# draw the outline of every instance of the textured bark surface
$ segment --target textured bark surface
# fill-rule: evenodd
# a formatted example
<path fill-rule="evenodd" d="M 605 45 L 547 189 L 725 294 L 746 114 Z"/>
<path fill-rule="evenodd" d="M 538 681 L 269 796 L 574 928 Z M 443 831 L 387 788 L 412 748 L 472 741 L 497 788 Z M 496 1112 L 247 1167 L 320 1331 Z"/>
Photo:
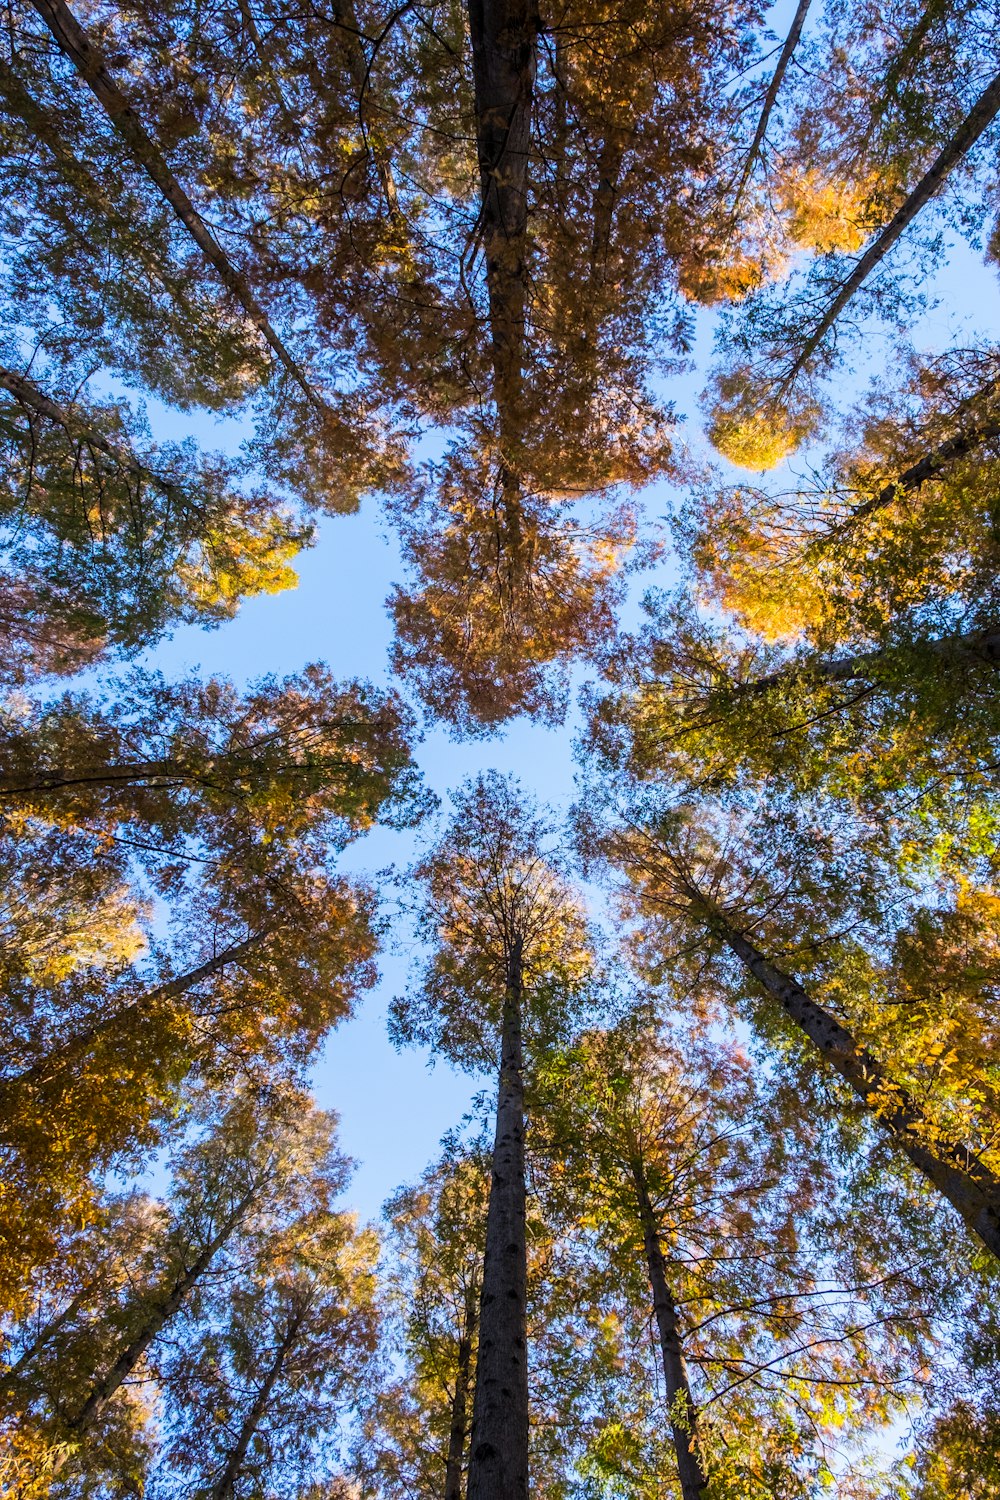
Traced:
<path fill-rule="evenodd" d="M 294 1348 L 304 1313 L 299 1310 L 290 1320 L 285 1334 L 277 1348 L 266 1376 L 244 1420 L 236 1443 L 228 1458 L 224 1469 L 212 1491 L 212 1500 L 231 1500 L 235 1493 L 235 1487 L 250 1444 L 265 1412 L 274 1387 L 282 1373 L 290 1351 Z"/>
<path fill-rule="evenodd" d="M 878 1119 L 911 1162 L 954 1207 L 968 1227 L 996 1255 L 1000 1258 L 1000 1180 L 972 1151 L 940 1139 L 908 1091 L 890 1080 L 881 1065 L 831 1014 L 810 998 L 801 985 L 766 959 L 754 945 L 715 909 L 709 915 L 709 925 L 740 959 L 857 1095 L 864 1106 Z M 927 1142 L 936 1141 L 933 1151 Z"/>
<path fill-rule="evenodd" d="M 481 232 L 485 252 L 495 381 L 494 396 L 500 420 L 501 438 L 506 448 L 517 444 L 520 428 L 527 297 L 526 243 L 528 173 L 538 27 L 536 0 L 469 0 L 468 9 L 473 56 L 473 69 L 481 191 Z"/>
<path fill-rule="evenodd" d="M 102 56 L 64 0 L 31 0 L 56 42 L 94 94 L 133 157 L 162 194 L 228 290 L 241 306 L 284 368 L 299 385 L 311 403 L 324 410 L 324 405 L 309 383 L 303 371 L 280 339 L 242 273 L 235 267 L 168 166 L 166 159 L 113 79 Z"/>
<path fill-rule="evenodd" d="M 528 1493 L 528 1389 L 526 1323 L 526 1197 L 524 1144 L 523 1054 L 521 1032 L 522 987 L 521 942 L 517 939 L 510 954 L 503 1017 L 497 1111 L 479 1323 L 480 1331 L 467 1494 L 468 1500 L 526 1500 Z"/>
<path fill-rule="evenodd" d="M 1000 112 L 1000 73 L 983 92 L 958 129 L 920 181 L 907 197 L 892 219 L 875 237 L 829 304 L 823 316 L 808 338 L 783 379 L 783 388 L 787 388 L 802 369 L 849 302 L 920 212 L 943 185 L 953 170 L 965 157 Z"/>
<path fill-rule="evenodd" d="M 473 1341 L 475 1336 L 476 1314 L 474 1299 L 470 1299 L 466 1308 L 464 1325 L 459 1344 L 455 1386 L 452 1402 L 444 1496 L 444 1500 L 463 1500 L 463 1464 L 468 1434 L 468 1400 L 471 1381 Z"/>
<path fill-rule="evenodd" d="M 671 1428 L 683 1500 L 703 1500 L 708 1484 L 697 1450 L 697 1412 L 691 1390 L 679 1332 L 677 1310 L 670 1292 L 655 1216 L 640 1162 L 634 1162 L 632 1168 L 653 1302 L 653 1309 L 658 1331 L 668 1407 L 671 1413 Z M 683 1419 L 679 1422 L 674 1419 L 677 1414 Z"/>

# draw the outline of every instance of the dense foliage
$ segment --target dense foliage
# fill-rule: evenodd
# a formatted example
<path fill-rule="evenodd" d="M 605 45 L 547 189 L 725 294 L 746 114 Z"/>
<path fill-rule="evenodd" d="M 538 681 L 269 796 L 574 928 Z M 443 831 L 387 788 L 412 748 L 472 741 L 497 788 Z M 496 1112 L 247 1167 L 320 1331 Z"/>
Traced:
<path fill-rule="evenodd" d="M 12 1500 L 992 1500 L 1000 1498 L 1000 508 L 1000 326 L 962 330 L 961 269 L 1000 260 L 1000 15 L 993 1 L 697 0 L 316 0 L 0 0 L 0 1490 Z M 471 1076 L 480 1091 L 421 1175 L 393 1191 L 376 1226 L 348 1209 L 352 1166 L 313 1090 L 326 1042 L 377 982 L 380 948 L 413 960 L 389 1012 L 390 1041 Z M 294 588 L 300 550 L 325 545 L 364 502 L 399 549 L 384 682 L 362 681 L 360 641 L 296 643 L 295 671 L 245 677 L 169 670 L 168 638 L 198 625 L 237 641 L 243 603 Z M 578 772 L 553 809 L 516 777 L 485 769 L 439 800 L 432 732 L 499 747 L 512 720 L 539 746 L 574 715 Z M 367 855 L 375 831 L 398 855 L 374 876 Z M 703 427 L 675 409 L 697 375 Z M 418 1121 L 402 1100 L 391 1123 L 400 1144 Z"/>

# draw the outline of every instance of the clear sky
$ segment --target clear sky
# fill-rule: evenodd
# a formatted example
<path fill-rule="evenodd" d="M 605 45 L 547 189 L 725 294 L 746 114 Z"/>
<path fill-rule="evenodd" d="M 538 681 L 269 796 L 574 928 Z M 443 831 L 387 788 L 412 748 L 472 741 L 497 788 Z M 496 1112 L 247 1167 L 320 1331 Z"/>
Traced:
<path fill-rule="evenodd" d="M 357 515 L 323 520 L 316 546 L 297 560 L 300 582 L 295 590 L 245 603 L 236 619 L 213 632 L 187 626 L 143 659 L 173 677 L 191 669 L 228 675 L 239 684 L 266 673 L 287 674 L 317 659 L 328 663 L 338 676 L 389 682 L 387 655 L 392 631 L 384 600 L 402 574 L 397 544 L 375 498 L 367 498 Z M 385 1012 L 389 1000 L 405 986 L 410 959 L 402 932 L 387 937 L 378 989 L 365 996 L 354 1019 L 333 1032 L 313 1073 L 318 1102 L 341 1115 L 343 1146 L 360 1163 L 350 1196 L 363 1218 L 374 1218 L 393 1188 L 416 1177 L 433 1157 L 443 1131 L 458 1123 L 474 1094 L 490 1081 L 457 1074 L 443 1061 L 431 1070 L 421 1050 L 395 1051 L 386 1037 Z M 574 711 L 563 728 L 550 731 L 520 719 L 494 739 L 457 743 L 440 729 L 430 729 L 416 754 L 429 786 L 442 797 L 464 777 L 490 767 L 515 773 L 536 797 L 561 811 L 573 797 L 573 740 L 579 720 Z M 941 302 L 921 319 L 913 336 L 922 347 L 935 351 L 998 332 L 1000 321 L 995 272 L 963 245 L 957 245 L 935 285 Z M 697 401 L 711 349 L 713 316 L 700 312 L 693 371 L 666 386 L 681 419 L 678 436 L 704 455 Z M 404 867 L 413 852 L 413 838 L 382 830 L 355 845 L 341 867 L 373 875 L 391 862 Z M 150 413 L 157 437 L 179 440 L 191 434 L 207 447 L 223 447 L 242 436 L 236 424 L 160 411 Z M 886 334 L 875 331 L 854 376 L 841 382 L 840 400 L 848 405 L 885 362 L 891 344 Z M 639 597 L 648 586 L 675 581 L 671 559 L 635 579 L 625 615 L 636 618 Z M 651 524 L 664 513 L 670 491 L 664 486 L 647 491 L 644 508 Z M 800 455 L 791 468 L 805 473 L 808 455 Z M 773 482 L 788 483 L 779 470 Z"/>

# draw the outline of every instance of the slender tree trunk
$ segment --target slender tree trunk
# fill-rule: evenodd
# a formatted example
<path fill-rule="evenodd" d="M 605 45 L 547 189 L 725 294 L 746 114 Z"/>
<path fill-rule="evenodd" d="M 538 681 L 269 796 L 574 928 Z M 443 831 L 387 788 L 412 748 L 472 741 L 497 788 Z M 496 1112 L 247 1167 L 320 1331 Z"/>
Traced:
<path fill-rule="evenodd" d="M 304 1309 L 293 1314 L 284 1337 L 278 1346 L 265 1378 L 242 1424 L 238 1438 L 223 1471 L 211 1492 L 212 1500 L 231 1500 L 235 1493 L 235 1486 L 252 1439 L 266 1410 L 274 1387 L 281 1375 L 289 1353 L 295 1345 L 304 1315 Z"/>
<path fill-rule="evenodd" d="M 153 1303 L 141 1329 L 124 1347 L 106 1375 L 95 1384 L 83 1404 L 67 1426 L 74 1435 L 80 1435 L 89 1428 L 122 1384 L 135 1369 L 157 1335 L 168 1321 L 176 1314 L 190 1291 L 238 1226 L 259 1194 L 262 1185 L 258 1180 L 240 1200 L 224 1221 L 215 1235 L 205 1246 L 189 1268 L 184 1269 L 160 1301 Z"/>
<path fill-rule="evenodd" d="M 454 1394 L 452 1400 L 450 1428 L 444 1492 L 444 1500 L 463 1500 L 463 1463 L 468 1433 L 468 1401 L 472 1370 L 472 1358 L 476 1319 L 475 1294 L 467 1296 L 464 1326 L 459 1342 Z"/>
<path fill-rule="evenodd" d="M 181 487 L 176 482 L 157 473 L 146 466 L 132 453 L 114 445 L 83 421 L 76 420 L 71 412 L 65 410 L 45 394 L 31 381 L 25 377 L 0 366 L 0 388 L 7 390 L 27 413 L 42 417 L 54 426 L 58 426 L 72 442 L 94 449 L 110 458 L 118 468 L 138 479 L 146 481 L 169 495 L 180 494 Z"/>
<path fill-rule="evenodd" d="M 800 37 L 811 0 L 799 0 L 791 25 L 782 48 L 765 96 L 755 133 L 739 180 L 734 195 L 730 213 L 731 222 L 735 222 L 739 206 L 765 138 L 778 93 Z"/>
<path fill-rule="evenodd" d="M 522 939 L 516 938 L 510 951 L 503 1014 L 496 1128 L 487 1227 L 479 1324 L 480 1328 L 467 1493 L 467 1500 L 528 1500 L 528 1398 L 526 1304 L 526 1195 L 524 1145 L 524 1098 L 521 1023 L 522 997 Z"/>
<path fill-rule="evenodd" d="M 158 1007 L 170 1005 L 200 983 L 241 960 L 256 949 L 276 929 L 272 927 L 230 946 L 195 968 L 144 993 L 120 1010 L 113 1012 L 68 1038 L 44 1058 L 19 1074 L 0 1080 L 0 1120 L 23 1106 L 22 1090 L 42 1085 L 81 1056 L 84 1051 L 103 1036 L 120 1029 L 123 1021 L 149 1012 Z"/>
<path fill-rule="evenodd" d="M 290 374 L 313 405 L 325 413 L 329 410 L 310 384 L 301 366 L 296 362 L 273 327 L 242 273 L 234 266 L 171 170 L 161 151 L 113 79 L 101 54 L 63 0 L 31 0 L 56 42 L 97 99 L 135 161 L 156 186 L 216 272 L 224 286 L 239 303 L 285 370 Z"/>
<path fill-rule="evenodd" d="M 827 1010 L 811 999 L 799 983 L 776 967 L 728 920 L 718 907 L 697 895 L 694 904 L 702 909 L 707 925 L 747 967 L 826 1060 L 849 1085 L 868 1112 L 881 1123 L 909 1160 L 955 1209 L 967 1226 L 995 1255 L 1000 1256 L 1000 1177 L 979 1161 L 973 1149 L 946 1142 L 906 1089 L 892 1080 L 879 1062 Z"/>
<path fill-rule="evenodd" d="M 648 1274 L 653 1296 L 653 1308 L 658 1330 L 668 1407 L 671 1418 L 671 1428 L 683 1500 L 703 1500 L 708 1483 L 698 1452 L 698 1421 L 680 1338 L 677 1311 L 669 1289 L 656 1219 L 649 1196 L 641 1161 L 632 1162 L 638 1210 L 643 1233 Z"/>
<path fill-rule="evenodd" d="M 537 50 L 538 21 L 536 0 L 468 0 L 477 123 L 477 140 L 481 185 L 481 222 L 486 261 L 495 384 L 494 396 L 499 416 L 501 441 L 507 452 L 517 451 L 522 428 L 522 387 L 527 301 L 526 248 L 528 169 Z"/>
<path fill-rule="evenodd" d="M 63 1310 L 42 1327 L 36 1336 L 22 1351 L 17 1360 L 0 1375 L 0 1392 L 14 1388 L 25 1370 L 42 1350 L 87 1302 L 100 1284 L 100 1278 L 96 1278 L 76 1293 Z"/>
<path fill-rule="evenodd" d="M 118 787 L 161 779 L 175 785 L 193 780 L 191 769 L 181 768 L 176 760 L 155 761 L 102 765 L 70 769 L 56 768 L 43 772 L 5 775 L 0 772 L 0 800 L 14 800 L 34 794 L 52 792 L 73 787 L 93 786 L 100 787 Z"/>
<path fill-rule="evenodd" d="M 372 141 L 369 137 L 370 112 L 367 105 L 367 98 L 370 88 L 370 68 L 361 44 L 362 33 L 358 22 L 354 0 L 335 0 L 334 10 L 346 40 L 349 72 L 356 93 L 358 119 L 366 145 L 375 166 L 383 196 L 390 215 L 395 216 L 398 212 L 398 195 L 389 155 L 378 141 Z"/>
<path fill-rule="evenodd" d="M 872 496 L 854 508 L 846 522 L 831 532 L 832 541 L 858 521 L 887 506 L 932 479 L 950 463 L 965 456 L 986 442 L 1000 435 L 1000 419 L 990 418 L 982 421 L 972 421 L 881 488 Z M 959 411 L 964 411 L 991 400 L 1000 392 L 1000 377 L 988 381 L 971 397 L 960 405 Z"/>
<path fill-rule="evenodd" d="M 781 382 L 781 391 L 787 390 L 855 294 L 925 206 L 943 185 L 953 170 L 965 157 L 1000 112 L 1000 73 L 986 88 L 957 131 L 890 221 L 873 240 L 829 304 L 818 324 L 808 336 Z"/>
<path fill-rule="evenodd" d="M 590 274 L 591 286 L 597 292 L 605 286 L 614 218 L 614 210 L 626 141 L 626 132 L 611 128 L 603 141 L 598 163 L 598 184 L 593 194 L 593 227 Z"/>
<path fill-rule="evenodd" d="M 807 657 L 758 678 L 735 685 L 736 696 L 756 696 L 792 681 L 815 679 L 821 682 L 868 682 L 876 686 L 890 675 L 897 651 L 889 647 L 842 657 Z M 932 639 L 918 639 L 911 644 L 935 660 L 946 663 L 977 662 L 993 667 L 1000 666 L 1000 630 L 990 627 L 982 630 Z"/>

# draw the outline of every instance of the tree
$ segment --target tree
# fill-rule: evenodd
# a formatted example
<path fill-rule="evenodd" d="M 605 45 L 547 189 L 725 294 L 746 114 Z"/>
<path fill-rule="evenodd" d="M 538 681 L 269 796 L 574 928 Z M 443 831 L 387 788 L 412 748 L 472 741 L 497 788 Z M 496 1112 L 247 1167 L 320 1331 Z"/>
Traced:
<path fill-rule="evenodd" d="M 462 1500 L 468 1462 L 489 1185 L 487 1151 L 447 1143 L 442 1157 L 412 1188 L 403 1188 L 389 1200 L 384 1211 L 390 1233 L 383 1252 L 384 1331 L 387 1351 L 405 1360 L 405 1370 L 378 1391 L 367 1424 L 360 1466 L 387 1495 L 441 1497 L 445 1500 Z"/>
<path fill-rule="evenodd" d="M 274 1202 L 281 1211 L 253 1240 L 229 1277 L 202 1282 L 187 1305 L 179 1336 L 154 1354 L 155 1377 L 164 1389 L 167 1405 L 163 1444 L 154 1473 L 152 1493 L 173 1494 L 178 1484 L 197 1486 L 214 1500 L 273 1493 L 273 1486 L 314 1483 L 337 1464 L 337 1432 L 372 1377 L 378 1333 L 375 1266 L 378 1247 L 374 1232 L 357 1229 L 353 1216 L 333 1207 L 344 1181 L 344 1162 L 330 1150 L 330 1122 L 321 1116 L 313 1122 L 312 1161 L 296 1202 L 286 1192 Z"/>
<path fill-rule="evenodd" d="M 855 1183 L 842 1195 L 822 1155 L 830 1143 L 790 1114 L 791 1095 L 755 1081 L 751 1059 L 707 1026 L 687 1025 L 672 1008 L 662 1032 L 648 1007 L 627 1014 L 612 1030 L 587 1033 L 545 1069 L 544 1151 L 554 1158 L 545 1178 L 550 1221 L 573 1224 L 578 1254 L 605 1283 L 605 1306 L 622 1320 L 618 1377 L 604 1394 L 606 1430 L 595 1434 L 582 1464 L 650 1494 L 677 1483 L 682 1497 L 797 1493 L 889 1422 L 926 1353 L 921 1279 L 899 1265 L 878 1267 L 878 1251 L 855 1220 L 845 1236 L 842 1214 L 853 1215 Z M 627 1352 L 651 1322 L 660 1379 Z M 639 1448 L 644 1432 L 662 1428 L 665 1416 L 671 1425 L 670 1456 Z"/>
<path fill-rule="evenodd" d="M 520 711 L 561 718 L 565 665 L 575 654 L 592 652 L 605 632 L 632 530 L 622 506 L 626 492 L 666 472 L 670 464 L 669 415 L 647 387 L 658 357 L 649 338 L 649 321 L 674 299 L 678 260 L 690 241 L 691 224 L 679 205 L 653 222 L 645 208 L 651 193 L 681 205 L 712 150 L 706 92 L 745 45 L 742 21 L 703 6 L 663 19 L 630 4 L 541 16 L 530 5 L 485 4 L 468 10 L 473 100 L 465 128 L 476 135 L 478 172 L 466 245 L 483 248 L 485 284 L 473 280 L 463 252 L 457 282 L 473 313 L 457 444 L 398 505 L 411 577 L 393 596 L 399 667 L 414 674 L 422 696 L 460 729 L 489 728 Z M 463 54 L 455 53 L 453 91 L 461 102 L 469 96 Z M 667 337 L 683 347 L 688 325 L 676 314 Z M 611 502 L 608 516 L 570 512 L 586 499 L 592 510 Z"/>
<path fill-rule="evenodd" d="M 160 1141 L 189 1072 L 221 1085 L 277 1067 L 297 1075 L 374 977 L 377 931 L 374 896 L 362 883 L 339 878 L 332 866 L 336 853 L 380 816 L 405 822 L 420 813 L 420 800 L 410 767 L 406 717 L 399 703 L 352 685 L 342 690 L 316 667 L 282 684 L 264 683 L 241 697 L 222 682 L 173 685 L 142 676 L 110 703 L 72 696 L 10 716 L 6 741 L 8 828 L 17 837 L 18 883 L 30 886 L 47 878 L 36 858 L 81 868 L 86 891 L 118 879 L 104 900 L 130 946 L 39 967 L 31 959 L 40 913 L 25 903 L 8 947 L 26 946 L 24 975 L 13 965 L 6 998 L 12 1042 L 0 1084 L 0 1126 L 7 1172 L 9 1255 L 22 1270 L 7 1282 L 13 1296 L 27 1265 L 54 1249 L 59 1214 L 82 1209 L 94 1191 L 94 1178 L 147 1152 Z M 141 898 L 154 892 L 168 902 L 174 928 L 149 942 Z M 105 851 L 135 851 L 133 869 Z M 121 924 L 128 898 L 136 907 L 130 925 Z M 90 913 L 89 943 L 98 935 Z"/>
<path fill-rule="evenodd" d="M 300 1212 L 308 1213 L 316 1196 L 342 1187 L 347 1165 L 332 1146 L 332 1122 L 309 1108 L 302 1094 L 279 1083 L 270 1094 L 248 1089 L 220 1109 L 210 1094 L 199 1100 L 196 1119 L 206 1133 L 175 1151 L 169 1203 L 130 1208 L 123 1227 L 110 1220 L 111 1234 L 98 1228 L 96 1255 L 105 1272 L 43 1343 L 10 1383 L 12 1419 L 41 1435 L 50 1452 L 52 1474 L 79 1465 L 83 1473 L 115 1470 L 122 1461 L 122 1445 L 132 1443 L 132 1462 L 144 1463 L 142 1430 L 146 1419 L 143 1386 L 157 1342 L 186 1312 L 203 1287 L 241 1275 L 243 1257 Z"/>
<path fill-rule="evenodd" d="M 468 1500 L 528 1494 L 528 1382 L 526 1336 L 526 1238 L 524 1029 L 533 1044 L 558 1027 L 586 983 L 592 964 L 584 918 L 555 861 L 544 854 L 545 829 L 538 816 L 522 803 L 517 787 L 494 773 L 467 784 L 454 798 L 455 816 L 440 844 L 414 871 L 424 891 L 419 925 L 436 947 L 418 988 L 393 1004 L 394 1031 L 398 1039 L 424 1041 L 465 1068 L 497 1068 L 497 1104 L 479 1319 L 479 1350 L 473 1411 Z"/>
<path fill-rule="evenodd" d="M 875 862 L 865 860 L 864 851 L 838 851 L 834 830 L 797 825 L 771 809 L 741 831 L 739 814 L 713 838 L 710 809 L 702 804 L 695 822 L 692 808 L 683 806 L 641 823 L 633 821 L 606 835 L 608 855 L 625 872 L 636 914 L 700 931 L 707 942 L 731 953 L 842 1080 L 869 1116 L 883 1128 L 897 1149 L 957 1212 L 969 1230 L 996 1255 L 1000 1249 L 1000 1188 L 993 1131 L 987 1118 L 976 1119 L 969 1138 L 949 1118 L 947 1084 L 943 1111 L 919 1075 L 936 1072 L 936 1057 L 926 1057 L 911 1078 L 895 1061 L 892 1036 L 857 1037 L 830 1006 L 815 999 L 795 976 L 761 945 L 777 931 L 787 933 L 804 958 L 810 942 L 795 920 L 800 916 L 816 935 L 812 955 L 831 934 L 823 931 L 823 911 L 862 924 L 866 894 L 850 887 L 859 877 L 886 900 Z M 773 859 L 756 860 L 757 838 L 766 836 Z M 958 1091 L 974 1088 L 971 1078 L 955 1080 Z M 784 859 L 774 858 L 784 837 Z M 830 888 L 821 894 L 819 882 L 826 878 Z"/>
<path fill-rule="evenodd" d="M 716 376 L 711 436 L 723 454 L 742 467 L 773 468 L 818 427 L 823 412 L 815 382 L 840 356 L 846 340 L 841 322 L 846 309 L 864 289 L 864 311 L 896 312 L 909 306 L 900 278 L 882 270 L 885 258 L 947 184 L 975 177 L 968 155 L 994 123 L 1000 100 L 995 56 L 976 45 L 968 14 L 934 4 L 893 8 L 854 7 L 845 27 L 832 21 L 815 49 L 809 87 L 801 89 L 800 114 L 781 150 L 774 197 L 783 198 L 792 238 L 818 250 L 821 256 L 799 281 L 759 294 L 722 334 L 727 361 Z M 974 211 L 957 202 L 944 210 L 958 227 L 972 230 Z M 932 264 L 933 244 L 920 255 L 919 272 Z M 861 250 L 852 262 L 842 256 Z"/>
<path fill-rule="evenodd" d="M 3 627 L 11 649 L 3 671 L 8 682 L 18 683 L 46 673 L 72 671 L 98 653 L 127 652 L 156 639 L 178 620 L 214 624 L 232 616 L 245 596 L 287 588 L 296 580 L 287 560 L 312 536 L 309 527 L 264 493 L 237 489 L 237 465 L 219 456 L 195 456 L 188 445 L 152 446 L 139 428 L 144 445 L 136 450 L 134 421 L 124 407 L 84 403 L 77 394 L 64 406 L 26 376 L 0 369 L 0 386 L 8 397 L 0 417 L 7 448 L 1 507 L 7 532 Z"/>

